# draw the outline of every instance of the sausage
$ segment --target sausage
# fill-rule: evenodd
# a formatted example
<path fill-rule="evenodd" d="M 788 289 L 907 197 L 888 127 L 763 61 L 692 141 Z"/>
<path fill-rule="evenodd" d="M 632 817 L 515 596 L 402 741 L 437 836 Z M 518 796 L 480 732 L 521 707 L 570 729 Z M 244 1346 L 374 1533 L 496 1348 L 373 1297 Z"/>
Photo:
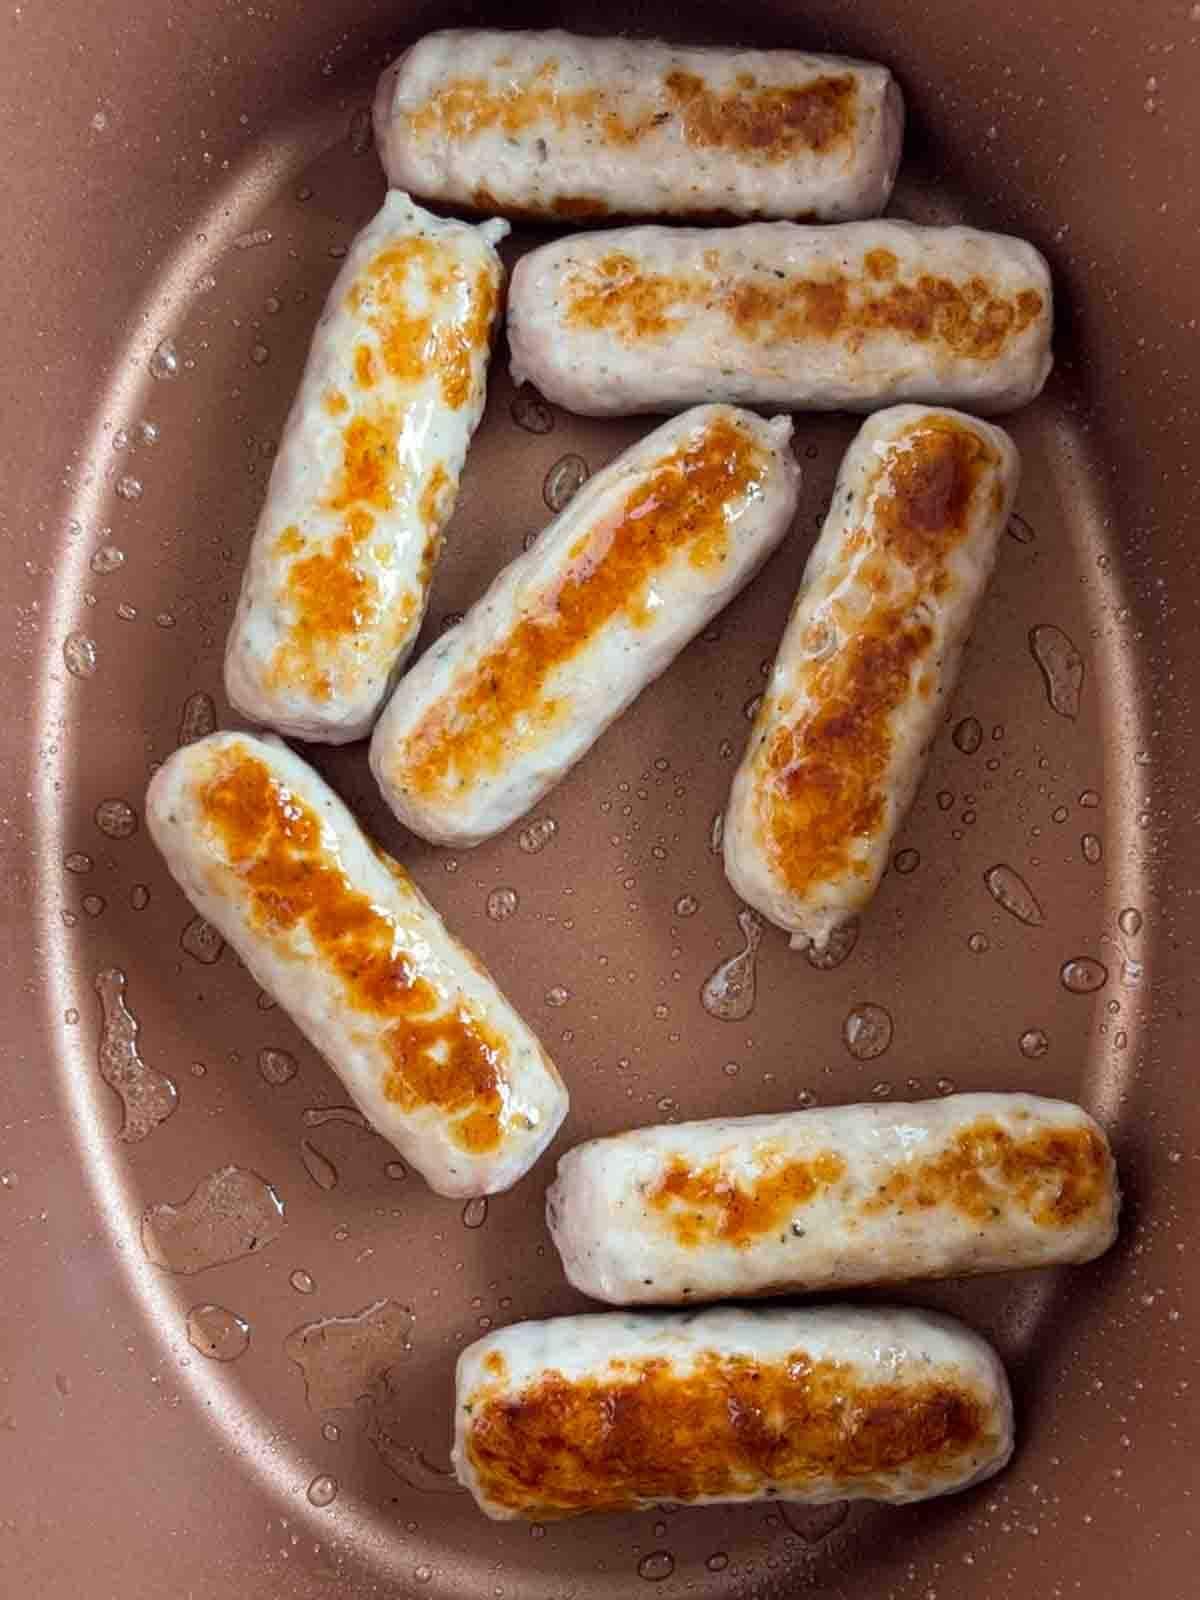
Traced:
<path fill-rule="evenodd" d="M 1052 291 L 1048 267 L 1036 248 L 1016 238 L 959 227 L 924 227 L 884 219 L 822 228 L 775 221 L 725 229 L 642 227 L 567 236 L 528 253 L 513 272 L 507 320 L 514 381 L 531 381 L 549 400 L 588 416 L 670 411 L 714 400 L 798 410 L 869 411 L 907 399 L 961 406 L 991 414 L 1022 406 L 1039 393 L 1051 368 Z"/>
<path fill-rule="evenodd" d="M 724 869 L 736 893 L 791 935 L 793 948 L 825 949 L 832 934 L 866 906 L 882 877 L 895 831 L 908 810 L 955 678 L 972 619 L 994 565 L 997 541 L 1011 511 L 1020 471 L 1016 449 L 1001 429 L 958 412 L 905 405 L 878 413 L 862 426 L 842 462 L 830 509 L 809 562 L 730 796 L 724 827 Z"/>
<path fill-rule="evenodd" d="M 373 106 L 376 142 L 390 184 L 436 200 L 514 216 L 576 222 L 612 215 L 808 217 L 831 221 L 879 214 L 890 196 L 900 155 L 904 116 L 902 94 L 886 68 L 857 61 L 785 50 L 690 48 L 641 39 L 580 37 L 562 31 L 521 32 L 466 29 L 426 34 L 383 73 Z"/>
<path fill-rule="evenodd" d="M 337 1073 L 360 1110 L 441 1195 L 476 1196 L 507 1189 L 529 1169 L 550 1141 L 567 1111 L 567 1094 L 553 1063 L 477 958 L 448 933 L 438 915 L 400 865 L 372 845 L 335 793 L 280 740 L 220 732 L 177 750 L 154 776 L 147 795 L 147 825 L 173 876 L 196 908 L 233 946 L 260 985 L 277 999 Z"/>
<path fill-rule="evenodd" d="M 1115 1240 L 1119 1202 L 1115 1165 L 1104 1133 L 1087 1113 L 1073 1104 L 1022 1094 L 982 1093 L 906 1104 L 866 1104 L 645 1128 L 587 1142 L 564 1155 L 546 1201 L 549 1227 L 571 1285 L 594 1298 L 616 1304 L 695 1303 L 720 1298 L 835 1289 L 1089 1261 Z"/>
<path fill-rule="evenodd" d="M 832 1306 L 805 1310 L 719 1308 L 697 1313 L 613 1313 L 516 1324 L 477 1340 L 458 1359 L 454 1454 L 456 1473 L 488 1517 L 555 1519 L 589 1511 L 630 1511 L 667 1503 L 702 1504 L 775 1498 L 812 1503 L 855 1498 L 905 1503 L 963 1489 L 1001 1470 L 1013 1450 L 1012 1406 L 1007 1377 L 991 1347 L 959 1322 L 906 1308 Z"/>
<path fill-rule="evenodd" d="M 493 245 L 510 230 L 499 219 L 475 227 L 434 217 L 395 191 L 355 240 L 330 292 L 281 441 L 247 564 L 224 663 L 227 698 L 245 716 L 293 736 L 338 744 L 365 736 L 417 636 L 468 445 L 483 409 L 490 339 L 503 273 Z"/>
<path fill-rule="evenodd" d="M 657 429 L 588 481 L 534 545 L 505 569 L 459 625 L 446 632 L 401 682 L 374 731 L 370 764 L 390 807 L 407 828 L 436 843 L 470 846 L 500 831 L 533 806 L 596 741 L 608 725 L 750 579 L 786 532 L 794 513 L 800 472 L 788 447 L 792 424 L 785 417 L 767 421 L 724 406 L 692 410 Z"/>

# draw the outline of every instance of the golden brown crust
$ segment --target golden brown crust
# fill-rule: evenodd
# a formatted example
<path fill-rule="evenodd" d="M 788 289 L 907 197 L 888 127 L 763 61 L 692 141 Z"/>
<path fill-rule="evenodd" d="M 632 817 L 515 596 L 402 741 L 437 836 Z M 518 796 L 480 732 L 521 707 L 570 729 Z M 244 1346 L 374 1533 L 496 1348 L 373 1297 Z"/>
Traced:
<path fill-rule="evenodd" d="M 871 336 L 901 334 L 919 344 L 937 346 L 951 356 L 984 362 L 998 360 L 1044 309 L 1041 294 L 1029 289 L 1012 296 L 977 275 L 964 282 L 920 272 L 912 282 L 898 280 L 898 260 L 890 250 L 874 249 L 864 252 L 861 272 L 824 271 L 811 277 L 721 279 L 717 251 L 707 252 L 705 273 L 657 273 L 641 269 L 635 257 L 619 248 L 569 275 L 564 291 L 564 319 L 568 326 L 610 331 L 630 345 L 662 338 L 683 328 L 692 309 L 719 310 L 739 339 L 769 347 L 785 343 L 838 340 L 854 352 Z"/>
<path fill-rule="evenodd" d="M 845 1163 L 834 1151 L 803 1158 L 788 1158 L 777 1152 L 754 1152 L 762 1170 L 753 1179 L 732 1175 L 717 1160 L 695 1168 L 676 1155 L 646 1194 L 646 1205 L 662 1214 L 678 1242 L 686 1248 L 699 1247 L 715 1241 L 745 1248 L 761 1236 L 788 1224 L 796 1211 L 844 1177 Z"/>
<path fill-rule="evenodd" d="M 509 1511 L 548 1519 L 587 1511 L 628 1509 L 655 1500 L 686 1502 L 705 1497 L 734 1497 L 760 1493 L 768 1486 L 801 1491 L 822 1479 L 868 1491 L 889 1475 L 909 1469 L 936 1480 L 957 1478 L 968 1464 L 993 1450 L 997 1441 L 995 1415 L 976 1390 L 954 1374 L 933 1368 L 921 1382 L 866 1382 L 851 1365 L 826 1360 L 813 1362 L 800 1349 L 784 1362 L 759 1362 L 747 1356 L 706 1351 L 683 1373 L 662 1357 L 614 1361 L 605 1377 L 570 1379 L 553 1369 L 515 1393 L 499 1378 L 469 1395 L 465 1453 L 487 1501 Z"/>
<path fill-rule="evenodd" d="M 498 130 L 514 140 L 536 129 L 583 130 L 600 144 L 618 148 L 635 148 L 668 117 L 679 117 L 685 142 L 694 149 L 725 149 L 750 155 L 760 162 L 781 163 L 807 151 L 822 155 L 852 140 L 858 120 L 859 83 L 851 73 L 824 74 L 795 85 L 759 85 L 752 74 L 741 74 L 732 90 L 713 90 L 699 76 L 673 69 L 645 91 L 658 108 L 630 122 L 620 99 L 604 88 L 565 89 L 558 84 L 558 61 L 550 58 L 522 78 L 514 76 L 500 89 L 481 76 L 452 78 L 405 116 L 410 138 L 437 138 L 462 144 L 484 132 Z M 554 204 L 557 214 L 570 215 L 561 199 Z"/>
<path fill-rule="evenodd" d="M 383 1043 L 390 1061 L 382 1090 L 406 1113 L 430 1106 L 451 1119 L 451 1138 L 475 1154 L 493 1150 L 501 1143 L 506 1111 L 505 1044 L 499 1035 L 461 1001 L 453 1009 L 399 948 L 396 924 L 365 893 L 352 887 L 336 855 L 326 848 L 320 816 L 274 776 L 262 761 L 236 745 L 223 753 L 219 768 L 200 794 L 201 814 L 245 888 L 251 921 L 265 938 L 283 938 L 302 927 L 328 969 L 338 977 L 346 1003 L 358 1013 L 386 1021 Z M 410 882 L 395 862 L 388 868 L 406 886 Z"/>
<path fill-rule="evenodd" d="M 541 604 L 524 612 L 510 633 L 452 687 L 406 739 L 399 759 L 404 787 L 429 794 L 442 789 L 453 770 L 458 782 L 496 771 L 509 759 L 516 723 L 549 725 L 562 713 L 558 702 L 547 695 L 546 685 L 555 669 L 578 653 L 619 612 L 638 626 L 643 617 L 642 599 L 654 574 L 683 551 L 697 567 L 721 561 L 726 551 L 728 505 L 762 478 L 767 466 L 762 449 L 750 435 L 722 416 L 663 461 L 629 497 L 611 524 L 586 531 L 570 553 L 573 565 L 556 589 L 541 596 Z"/>
<path fill-rule="evenodd" d="M 758 800 L 764 843 L 789 889 L 798 895 L 829 879 L 862 879 L 865 900 L 871 870 L 858 851 L 861 840 L 874 834 L 885 819 L 893 744 L 893 716 L 913 692 L 932 695 L 934 630 L 913 606 L 921 593 L 945 597 L 952 581 L 947 558 L 966 535 L 979 482 L 996 463 L 995 453 L 979 434 L 948 416 L 934 416 L 912 427 L 878 467 L 871 525 L 848 535 L 849 548 L 867 551 L 858 568 L 858 582 L 873 592 L 867 611 L 841 617 L 837 600 L 831 602 L 835 619 L 844 623 L 844 643 L 826 658 L 816 654 L 803 668 L 800 715 L 788 716 L 788 704 L 765 703 L 762 715 L 778 719 L 759 757 Z"/>
<path fill-rule="evenodd" d="M 947 1205 L 980 1224 L 998 1221 L 1018 1210 L 1041 1228 L 1071 1228 L 1110 1207 L 1112 1195 L 1111 1161 L 1103 1140 L 1092 1128 L 1041 1128 L 1025 1137 L 1016 1137 L 992 1118 L 983 1118 L 958 1133 L 946 1149 L 935 1156 L 898 1168 L 862 1206 L 867 1213 L 890 1211 L 909 1213 Z"/>

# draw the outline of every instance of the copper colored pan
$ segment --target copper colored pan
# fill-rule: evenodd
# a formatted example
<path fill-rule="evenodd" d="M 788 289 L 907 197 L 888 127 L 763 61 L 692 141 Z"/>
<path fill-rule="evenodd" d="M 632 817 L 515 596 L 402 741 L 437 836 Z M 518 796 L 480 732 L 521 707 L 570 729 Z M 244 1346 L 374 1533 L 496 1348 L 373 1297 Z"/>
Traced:
<path fill-rule="evenodd" d="M 1200 233 L 1200 8 L 1175 0 L 1142 5 L 785 4 L 532 8 L 378 4 L 64 4 L 7 8 L 0 60 L 6 207 L 3 416 L 9 687 L 4 727 L 5 1039 L 0 1145 L 0 1593 L 43 1597 L 576 1596 L 786 1596 L 810 1589 L 862 1597 L 1194 1595 L 1197 1522 L 1200 1102 L 1195 1091 L 1198 609 L 1196 248 Z M 591 28 L 830 48 L 889 62 L 904 84 L 912 119 L 896 214 L 1024 233 L 1051 257 L 1059 293 L 1058 369 L 1043 399 L 1011 420 L 1027 466 L 1019 509 L 925 784 L 891 871 L 849 961 L 820 973 L 769 930 L 758 949 L 756 1007 L 740 1022 L 713 1019 L 699 1003 L 704 978 L 741 945 L 736 906 L 708 837 L 852 422 L 802 419 L 803 515 L 762 578 L 622 721 L 542 808 L 558 830 L 536 855 L 511 834 L 457 859 L 402 835 L 373 791 L 362 748 L 314 752 L 318 764 L 488 961 L 569 1074 L 575 1106 L 559 1145 L 638 1122 L 962 1088 L 1031 1089 L 1083 1099 L 1112 1130 L 1129 1201 L 1119 1248 L 1090 1269 L 917 1289 L 908 1298 L 951 1308 L 996 1339 L 1016 1379 L 1021 1449 L 1010 1471 L 975 1494 L 911 1509 L 689 1511 L 532 1528 L 488 1525 L 446 1478 L 453 1358 L 483 1326 L 583 1307 L 564 1284 L 540 1218 L 552 1161 L 483 1210 L 435 1198 L 370 1132 L 321 1112 L 345 1104 L 338 1083 L 231 957 L 204 942 L 145 834 L 113 800 L 138 808 L 149 771 L 220 695 L 220 653 L 248 537 L 317 309 L 346 243 L 383 193 L 365 113 L 378 69 L 407 39 L 445 22 L 557 20 Z M 550 432 L 517 426 L 501 351 L 426 630 L 431 637 L 546 518 L 542 481 L 568 452 L 597 468 L 643 428 L 553 416 Z M 285 1218 L 248 1176 L 212 1249 L 260 1248 L 189 1276 L 151 1264 L 140 1240 L 141 1213 L 232 1165 L 275 1186 Z M 101 1075 L 131 1068 L 119 982 L 152 1071 L 173 1080 L 179 1104 L 139 1142 L 121 1141 L 121 1101 Z M 1045 625 L 1063 630 L 1084 663 L 1077 716 L 1053 710 L 1028 640 Z M 1045 912 L 1040 927 L 1020 922 L 989 895 L 983 874 L 998 863 L 1020 872 Z M 842 1042 L 847 1013 L 867 1001 L 891 1014 L 891 1047 L 861 1061 Z M 1060 970 L 1079 957 L 1101 987 L 1069 993 Z M 387 1301 L 367 1322 L 297 1331 Z M 507 921 L 488 916 L 496 889 L 520 899 Z M 169 1092 L 150 1076 L 150 1123 Z"/>

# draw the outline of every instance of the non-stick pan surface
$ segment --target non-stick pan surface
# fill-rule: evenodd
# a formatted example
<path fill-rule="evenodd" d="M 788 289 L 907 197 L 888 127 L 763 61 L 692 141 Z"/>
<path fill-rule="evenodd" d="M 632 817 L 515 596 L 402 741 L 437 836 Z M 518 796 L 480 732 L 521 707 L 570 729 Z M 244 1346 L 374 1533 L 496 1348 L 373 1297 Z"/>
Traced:
<path fill-rule="evenodd" d="M 8 683 L 4 718 L 5 1041 L 0 1119 L 0 1592 L 16 1597 L 519 1597 L 847 1595 L 896 1598 L 1195 1594 L 1200 1099 L 1195 1092 L 1197 801 L 1199 335 L 1194 271 L 1200 234 L 1200 8 L 1181 0 L 1137 6 L 918 3 L 530 8 L 385 4 L 79 4 L 8 6 L 0 51 L 5 210 L 3 431 Z M 1011 421 L 1026 464 L 1021 499 L 927 778 L 855 951 L 836 971 L 816 971 L 769 929 L 757 949 L 755 1007 L 731 1022 L 701 1007 L 704 979 L 745 942 L 710 836 L 852 421 L 799 419 L 803 510 L 762 577 L 618 724 L 537 813 L 544 827 L 454 855 L 405 836 L 381 806 L 360 747 L 310 753 L 371 829 L 402 859 L 547 1040 L 570 1082 L 574 1110 L 557 1146 L 646 1121 L 991 1087 L 1081 1098 L 1112 1131 L 1128 1198 L 1120 1246 L 1091 1268 L 914 1289 L 906 1298 L 953 1309 L 997 1341 L 1015 1376 L 1021 1445 L 1008 1473 L 974 1493 L 912 1509 L 714 1509 L 533 1527 L 489 1525 L 447 1476 L 453 1360 L 481 1329 L 585 1306 L 565 1285 L 541 1221 L 552 1159 L 487 1207 L 437 1199 L 349 1114 L 337 1081 L 231 955 L 204 934 L 152 848 L 139 812 L 151 768 L 223 705 L 219 660 L 244 553 L 314 319 L 346 245 L 384 191 L 365 111 L 376 73 L 393 52 L 428 27 L 483 20 L 830 48 L 887 61 L 904 84 L 912 119 L 895 215 L 1002 228 L 1030 237 L 1052 260 L 1060 315 L 1057 370 L 1043 398 Z M 516 410 L 501 348 L 425 632 L 431 639 L 548 517 L 543 484 L 564 455 L 598 468 L 644 427 Z M 141 1243 L 143 1210 L 193 1194 L 176 1266 L 253 1251 L 188 1273 L 153 1264 Z M 1082 665 L 1051 698 L 1029 636 L 1060 629 Z M 845 1019 L 865 1003 L 887 1011 L 892 1041 L 869 1060 L 847 1049 Z M 1021 877 L 1045 916 L 1023 922 L 989 893 L 984 873 L 1000 864 Z M 105 1077 L 123 1082 L 146 1137 L 122 1141 L 122 1103 Z"/>

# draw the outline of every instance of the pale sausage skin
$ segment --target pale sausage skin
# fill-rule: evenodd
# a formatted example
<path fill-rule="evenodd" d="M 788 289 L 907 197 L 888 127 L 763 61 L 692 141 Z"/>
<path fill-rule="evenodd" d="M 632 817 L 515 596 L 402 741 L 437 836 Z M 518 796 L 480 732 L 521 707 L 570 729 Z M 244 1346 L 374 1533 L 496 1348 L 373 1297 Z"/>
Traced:
<path fill-rule="evenodd" d="M 428 33 L 383 73 L 373 105 L 376 141 L 390 184 L 428 198 L 510 216 L 576 222 L 608 216 L 804 217 L 830 222 L 879 214 L 890 196 L 900 155 L 904 116 L 901 92 L 885 67 L 793 51 L 681 47 L 651 40 L 582 37 L 559 31 L 514 32 L 468 29 Z"/>
<path fill-rule="evenodd" d="M 584 755 L 605 729 L 747 583 L 785 534 L 794 516 L 800 471 L 788 446 L 791 422 L 716 406 L 695 409 L 657 429 L 590 479 L 529 549 L 508 566 L 457 626 L 444 633 L 400 683 L 377 725 L 371 744 L 371 767 L 389 805 L 406 828 L 436 843 L 471 846 L 503 830 L 528 810 Z"/>
<path fill-rule="evenodd" d="M 991 424 L 950 410 L 903 405 L 878 413 L 863 425 L 843 459 L 829 512 L 808 564 L 732 789 L 724 827 L 724 869 L 736 893 L 792 936 L 792 947 L 824 949 L 833 933 L 867 906 L 885 869 L 895 832 L 908 810 L 957 673 L 972 622 L 995 562 L 998 538 L 1010 515 L 1019 477 L 1018 453 L 1007 435 Z"/>
<path fill-rule="evenodd" d="M 514 381 L 530 381 L 550 400 L 576 413 L 599 416 L 671 411 L 713 400 L 801 410 L 871 411 L 903 401 L 938 402 L 989 415 L 1024 405 L 1039 393 L 1051 368 L 1052 290 L 1047 263 L 1034 247 L 1017 238 L 960 227 L 926 227 L 884 219 L 822 228 L 775 221 L 724 229 L 641 227 L 571 235 L 531 251 L 515 267 L 506 320 Z"/>
<path fill-rule="evenodd" d="M 504 272 L 493 245 L 509 231 L 498 219 L 477 227 L 433 217 L 397 190 L 355 239 L 327 300 L 280 443 L 249 557 L 225 656 L 225 683 L 230 702 L 246 717 L 293 736 L 332 744 L 364 737 L 417 638 L 470 439 L 483 411 L 491 338 Z"/>
<path fill-rule="evenodd" d="M 584 1143 L 563 1156 L 547 1199 L 547 1222 L 571 1284 L 594 1298 L 616 1304 L 688 1304 L 723 1298 L 817 1291 L 1084 1262 L 1103 1253 L 1115 1240 L 1120 1200 L 1115 1166 L 1105 1133 L 1076 1105 L 1023 1094 L 980 1093 L 909 1104 L 866 1104 L 645 1128 Z"/>
<path fill-rule="evenodd" d="M 220 732 L 182 748 L 169 757 L 149 785 L 146 814 L 150 833 L 191 904 L 230 942 L 261 987 L 275 997 L 333 1068 L 360 1110 L 441 1195 L 474 1196 L 505 1190 L 525 1173 L 549 1143 L 567 1111 L 567 1094 L 553 1063 L 477 958 L 448 933 L 438 915 L 403 869 L 369 841 L 331 788 L 278 739 Z"/>
<path fill-rule="evenodd" d="M 497 1520 L 562 1518 L 582 1513 L 648 1509 L 662 1503 L 700 1504 L 777 1499 L 814 1503 L 854 1498 L 906 1503 L 964 1489 L 1002 1469 L 1013 1448 L 1012 1405 L 1006 1374 L 991 1347 L 966 1327 L 948 1318 L 914 1310 L 831 1306 L 813 1310 L 716 1309 L 696 1314 L 612 1313 L 514 1324 L 469 1346 L 458 1359 L 454 1459 L 457 1475 L 487 1515 Z"/>

